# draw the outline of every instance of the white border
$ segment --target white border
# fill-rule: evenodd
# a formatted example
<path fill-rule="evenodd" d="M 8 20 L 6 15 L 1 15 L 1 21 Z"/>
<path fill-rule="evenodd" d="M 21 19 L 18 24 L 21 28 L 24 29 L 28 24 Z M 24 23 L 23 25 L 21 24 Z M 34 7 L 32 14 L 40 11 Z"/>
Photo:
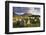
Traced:
<path fill-rule="evenodd" d="M 43 5 L 39 5 L 29 4 L 21 4 L 17 3 L 19 4 L 15 3 L 10 3 L 9 6 L 9 32 L 16 32 L 27 31 L 36 31 L 43 30 Z M 12 25 L 13 21 L 12 22 L 13 14 L 13 7 L 37 7 L 41 9 L 40 12 L 40 18 L 41 16 L 40 21 L 40 27 L 36 27 L 24 28 L 13 28 L 13 23 Z"/>

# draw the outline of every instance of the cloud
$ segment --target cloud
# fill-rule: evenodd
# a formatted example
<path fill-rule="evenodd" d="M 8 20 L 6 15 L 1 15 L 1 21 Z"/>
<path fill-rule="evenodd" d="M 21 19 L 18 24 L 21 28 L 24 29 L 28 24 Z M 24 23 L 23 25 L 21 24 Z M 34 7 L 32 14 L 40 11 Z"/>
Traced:
<path fill-rule="evenodd" d="M 21 15 L 25 14 L 25 13 L 29 14 L 30 13 L 33 15 L 40 15 L 40 8 L 32 7 L 13 7 L 13 10 L 14 14 Z"/>

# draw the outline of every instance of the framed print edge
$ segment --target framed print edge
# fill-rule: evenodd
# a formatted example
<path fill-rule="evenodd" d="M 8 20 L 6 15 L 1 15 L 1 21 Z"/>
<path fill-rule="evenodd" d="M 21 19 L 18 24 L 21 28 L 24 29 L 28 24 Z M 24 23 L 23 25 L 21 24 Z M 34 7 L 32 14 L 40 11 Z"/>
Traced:
<path fill-rule="evenodd" d="M 5 34 L 13 34 L 24 33 L 30 33 L 41 32 L 45 32 L 45 3 L 41 3 L 37 2 L 39 3 L 35 2 L 26 2 L 14 1 L 5 1 Z M 9 3 L 18 3 L 29 4 L 34 4 L 43 5 L 43 30 L 35 31 L 29 31 L 17 32 L 9 32 Z"/>

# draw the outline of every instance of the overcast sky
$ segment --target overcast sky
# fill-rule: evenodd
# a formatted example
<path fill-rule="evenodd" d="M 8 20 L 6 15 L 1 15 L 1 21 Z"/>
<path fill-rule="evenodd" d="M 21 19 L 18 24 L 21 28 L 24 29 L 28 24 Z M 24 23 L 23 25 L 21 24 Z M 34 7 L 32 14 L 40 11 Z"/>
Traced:
<path fill-rule="evenodd" d="M 34 15 L 40 15 L 40 8 L 32 7 L 13 7 L 13 12 L 18 15 L 23 15 L 25 13 L 30 13 Z"/>

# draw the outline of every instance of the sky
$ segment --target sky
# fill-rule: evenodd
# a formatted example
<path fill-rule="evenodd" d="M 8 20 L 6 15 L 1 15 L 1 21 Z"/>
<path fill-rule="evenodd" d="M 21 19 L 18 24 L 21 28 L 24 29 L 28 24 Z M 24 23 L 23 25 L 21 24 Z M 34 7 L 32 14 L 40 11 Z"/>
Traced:
<path fill-rule="evenodd" d="M 20 13 L 26 12 L 31 8 L 25 7 L 13 7 L 13 9 L 15 12 Z"/>
<path fill-rule="evenodd" d="M 18 15 L 22 15 L 26 13 L 30 13 L 34 15 L 40 15 L 40 8 L 32 7 L 13 7 L 13 12 Z"/>

